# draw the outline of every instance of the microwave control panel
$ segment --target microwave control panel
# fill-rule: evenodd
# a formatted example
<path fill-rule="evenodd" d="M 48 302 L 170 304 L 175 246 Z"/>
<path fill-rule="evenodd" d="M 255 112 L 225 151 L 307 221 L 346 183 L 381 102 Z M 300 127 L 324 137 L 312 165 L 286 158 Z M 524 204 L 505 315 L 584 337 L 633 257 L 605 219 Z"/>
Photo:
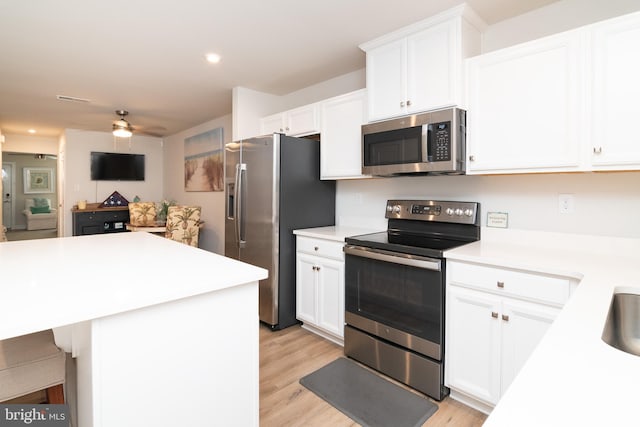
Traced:
<path fill-rule="evenodd" d="M 451 161 L 451 122 L 441 122 L 439 123 L 430 124 L 428 129 L 429 135 L 429 152 L 428 154 L 431 161 Z"/>

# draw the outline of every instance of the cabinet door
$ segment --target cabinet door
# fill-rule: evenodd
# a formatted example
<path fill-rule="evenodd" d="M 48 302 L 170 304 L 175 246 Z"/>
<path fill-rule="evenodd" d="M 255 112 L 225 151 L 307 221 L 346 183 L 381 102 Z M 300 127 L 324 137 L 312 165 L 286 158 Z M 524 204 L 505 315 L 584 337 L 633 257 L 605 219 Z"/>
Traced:
<path fill-rule="evenodd" d="M 542 39 L 473 58 L 468 61 L 468 93 L 467 134 L 468 152 L 467 173 L 491 172 L 496 173 L 576 170 L 580 165 L 580 148 L 581 132 L 584 125 L 581 114 L 583 73 L 580 61 L 581 33 L 575 31 Z"/>
<path fill-rule="evenodd" d="M 406 111 L 406 38 L 369 50 L 366 54 L 366 80 L 369 102 L 369 121 L 378 120 L 403 115 Z"/>
<path fill-rule="evenodd" d="M 316 287 L 317 274 L 316 270 L 317 262 L 316 257 L 308 256 L 297 252 L 296 263 L 296 318 L 304 322 L 308 322 L 315 325 L 317 322 L 317 310 Z"/>
<path fill-rule="evenodd" d="M 593 169 L 640 169 L 640 135 L 633 128 L 638 119 L 638 99 L 640 99 L 640 57 L 637 52 L 640 45 L 640 13 L 607 22 L 594 27 L 593 38 L 593 115 L 592 120 L 593 146 L 590 151 Z"/>
<path fill-rule="evenodd" d="M 321 149 L 321 179 L 362 178 L 362 156 L 361 125 L 367 121 L 366 108 L 366 90 L 362 90 L 327 100 L 322 104 Z"/>
<path fill-rule="evenodd" d="M 266 135 L 274 133 L 285 133 L 284 118 L 283 113 L 279 113 L 271 116 L 264 117 L 260 120 L 261 128 L 261 134 Z"/>
<path fill-rule="evenodd" d="M 319 106 L 316 104 L 311 104 L 306 106 L 294 109 L 286 112 L 285 134 L 293 136 L 300 136 L 318 133 L 320 129 L 319 122 Z"/>
<path fill-rule="evenodd" d="M 500 318 L 502 325 L 502 377 L 501 392 L 503 395 L 557 316 L 560 310 L 552 307 L 504 298 Z"/>
<path fill-rule="evenodd" d="M 460 49 L 456 49 L 456 28 L 455 21 L 448 21 L 417 33 L 407 38 L 407 113 L 413 113 L 454 105 L 458 89 L 462 85 L 458 64 L 460 60 Z M 458 61 L 454 60 L 458 56 Z"/>
<path fill-rule="evenodd" d="M 344 302 L 344 262 L 326 260 L 319 262 L 317 289 L 318 307 L 317 326 L 341 338 L 344 336 L 344 313 L 345 309 Z"/>
<path fill-rule="evenodd" d="M 490 404 L 495 404 L 500 396 L 500 321 L 498 317 L 500 309 L 500 298 L 495 296 L 454 286 L 449 286 L 447 297 L 446 372 L 446 382 L 448 386 L 469 394 Z"/>

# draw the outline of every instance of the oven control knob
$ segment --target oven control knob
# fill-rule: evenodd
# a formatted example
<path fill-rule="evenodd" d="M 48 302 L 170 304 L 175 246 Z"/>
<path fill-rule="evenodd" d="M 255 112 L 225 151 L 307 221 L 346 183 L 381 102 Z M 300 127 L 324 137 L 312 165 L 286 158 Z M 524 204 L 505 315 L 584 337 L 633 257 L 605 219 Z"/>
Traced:
<path fill-rule="evenodd" d="M 386 211 L 388 212 L 392 212 L 393 210 L 393 206 L 391 205 L 387 205 L 386 207 Z"/>
<path fill-rule="evenodd" d="M 401 212 L 401 206 L 399 205 L 392 205 L 394 206 L 388 205 L 387 207 L 387 211 L 391 213 L 398 214 Z"/>
<path fill-rule="evenodd" d="M 445 212 L 446 212 L 447 215 L 451 216 L 455 213 L 454 212 L 453 208 L 447 208 Z"/>
<path fill-rule="evenodd" d="M 468 209 L 465 210 L 464 213 L 466 216 L 471 217 L 473 214 L 473 210 L 468 208 Z"/>
<path fill-rule="evenodd" d="M 459 208 L 455 209 L 455 215 L 460 216 L 464 215 L 463 214 L 463 210 Z"/>

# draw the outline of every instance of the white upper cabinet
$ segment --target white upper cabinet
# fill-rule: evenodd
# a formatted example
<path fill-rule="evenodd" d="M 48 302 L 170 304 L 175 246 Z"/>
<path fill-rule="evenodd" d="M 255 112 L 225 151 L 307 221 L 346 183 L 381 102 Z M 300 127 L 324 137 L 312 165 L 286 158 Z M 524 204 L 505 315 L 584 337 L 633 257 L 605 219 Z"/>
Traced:
<path fill-rule="evenodd" d="M 369 112 L 369 121 L 380 120 L 455 105 L 462 105 L 462 62 L 464 58 L 480 53 L 480 32 L 477 28 L 484 28 L 484 24 L 468 7 L 463 5 L 442 13 L 433 17 L 361 45 L 360 48 L 366 52 L 366 72 Z"/>
<path fill-rule="evenodd" d="M 363 89 L 323 101 L 321 111 L 321 137 L 320 141 L 321 165 L 321 179 L 347 179 L 369 177 L 361 174 L 362 167 L 361 126 L 367 121 L 367 103 L 366 90 Z"/>
<path fill-rule="evenodd" d="M 556 170 L 577 170 L 580 165 L 580 154 L 583 72 L 579 55 L 581 38 L 579 32 L 569 32 L 479 56 L 468 60 L 467 173 L 504 172 L 548 172 Z"/>
<path fill-rule="evenodd" d="M 261 134 L 265 135 L 273 133 L 283 133 L 290 136 L 300 136 L 318 133 L 320 129 L 319 104 L 311 104 L 262 118 L 260 123 L 261 129 Z"/>
<path fill-rule="evenodd" d="M 640 56 L 637 52 L 640 45 L 640 13 L 635 13 L 486 54 L 467 60 L 467 174 L 501 173 L 562 172 L 604 170 L 640 170 L 640 137 L 631 127 L 637 120 L 637 100 L 640 96 Z"/>
<path fill-rule="evenodd" d="M 640 15 L 637 13 L 593 26 L 592 51 L 593 82 L 592 87 L 592 146 L 587 148 L 591 157 L 591 162 L 594 170 L 636 169 L 640 168 L 640 134 L 634 129 L 639 117 L 638 101 L 640 93 Z"/>

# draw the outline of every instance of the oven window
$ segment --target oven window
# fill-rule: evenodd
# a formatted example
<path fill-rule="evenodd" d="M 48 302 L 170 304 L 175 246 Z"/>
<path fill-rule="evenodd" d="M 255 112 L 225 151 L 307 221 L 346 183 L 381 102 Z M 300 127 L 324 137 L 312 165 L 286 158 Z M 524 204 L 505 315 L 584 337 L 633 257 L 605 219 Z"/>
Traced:
<path fill-rule="evenodd" d="M 396 164 L 415 163 L 422 162 L 422 126 L 415 127 L 369 134 L 364 136 L 364 166 L 376 166 Z"/>
<path fill-rule="evenodd" d="M 346 310 L 438 344 L 442 344 L 443 306 L 443 275 L 441 271 L 434 271 L 355 256 L 347 254 L 345 272 L 345 302 Z"/>

